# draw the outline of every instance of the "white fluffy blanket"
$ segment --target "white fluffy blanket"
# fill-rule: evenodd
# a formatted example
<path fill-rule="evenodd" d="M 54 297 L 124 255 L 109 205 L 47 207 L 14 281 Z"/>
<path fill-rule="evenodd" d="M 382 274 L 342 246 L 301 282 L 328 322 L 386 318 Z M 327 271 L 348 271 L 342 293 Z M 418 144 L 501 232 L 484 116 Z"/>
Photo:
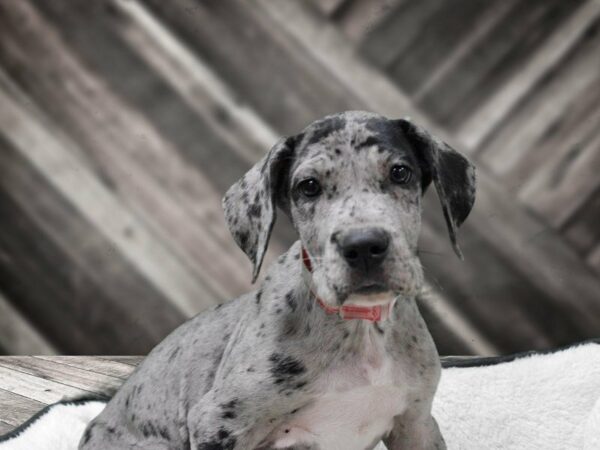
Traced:
<path fill-rule="evenodd" d="M 450 361 L 446 363 L 433 407 L 433 413 L 437 420 L 450 450 L 600 450 L 600 342 L 589 342 L 563 350 L 544 354 L 525 354 L 508 357 Z M 14 432 L 0 439 L 0 450 L 75 450 L 86 423 L 101 411 L 104 403 L 97 401 L 57 404 L 44 410 Z M 376 450 L 386 448 L 381 443 Z"/>

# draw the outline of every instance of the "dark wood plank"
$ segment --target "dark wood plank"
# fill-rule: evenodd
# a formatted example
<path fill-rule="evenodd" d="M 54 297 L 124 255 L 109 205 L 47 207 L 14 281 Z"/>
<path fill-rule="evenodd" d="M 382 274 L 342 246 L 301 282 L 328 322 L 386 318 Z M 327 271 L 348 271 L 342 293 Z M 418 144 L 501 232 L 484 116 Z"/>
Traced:
<path fill-rule="evenodd" d="M 500 14 L 499 7 L 505 8 L 501 3 L 511 3 L 497 0 L 484 2 L 478 0 L 458 0 L 460 1 L 445 2 L 430 16 L 421 23 L 420 32 L 413 37 L 403 51 L 399 53 L 389 65 L 388 72 L 393 79 L 403 90 L 419 97 L 429 90 L 428 86 L 434 83 L 434 79 L 450 69 L 445 66 L 462 45 L 468 45 L 467 40 L 482 22 L 489 20 L 486 16 L 496 16 Z M 386 45 L 395 45 L 391 41 Z"/>
<path fill-rule="evenodd" d="M 17 79 L 23 89 L 30 93 L 80 145 L 87 161 L 100 178 L 130 205 L 160 238 L 154 241 L 166 246 L 178 259 L 164 259 L 162 272 L 152 274 L 153 281 L 159 281 L 175 264 L 184 266 L 190 275 L 176 283 L 185 299 L 191 303 L 191 314 L 206 306 L 238 294 L 248 288 L 248 263 L 235 246 L 224 224 L 220 202 L 221 194 L 205 181 L 201 173 L 178 155 L 177 148 L 155 130 L 166 121 L 178 123 L 173 119 L 179 117 L 182 128 L 175 127 L 173 134 L 187 140 L 187 147 L 210 150 L 205 156 L 224 154 L 227 146 L 209 146 L 211 133 L 199 126 L 198 117 L 188 110 L 184 115 L 185 104 L 156 77 L 145 75 L 152 72 L 120 42 L 115 42 L 114 32 L 101 28 L 98 32 L 85 35 L 93 29 L 82 19 L 78 23 L 75 9 L 60 23 L 68 30 L 74 30 L 67 37 L 69 42 L 80 42 L 78 49 L 86 50 L 84 56 L 97 53 L 101 57 L 87 63 L 104 63 L 91 72 L 72 56 L 66 44 L 59 39 L 45 39 L 47 34 L 53 35 L 52 29 L 23 1 L 20 12 L 26 17 L 31 16 L 27 38 L 12 30 L 3 42 L 14 43 L 4 56 L 5 64 L 22 73 Z M 127 104 L 115 96 L 107 87 L 105 81 L 96 77 L 105 73 L 116 87 L 122 84 L 124 79 L 133 79 Z M 155 102 L 156 95 L 162 92 L 178 107 L 173 109 L 167 102 Z M 132 77 L 116 71 L 114 65 L 131 68 Z M 148 114 L 155 110 L 154 122 L 150 124 L 139 111 Z M 61 73 L 58 78 L 44 77 L 47 71 Z M 221 172 L 208 165 L 205 170 L 217 176 Z M 139 110 L 133 110 L 129 105 L 136 97 Z M 233 167 L 226 161 L 221 161 L 224 167 Z M 237 164 L 237 174 L 245 170 Z M 55 1 L 53 9 L 64 4 Z M 100 38 L 112 36 L 107 43 Z M 223 274 L 229 274 L 226 283 Z M 109 48 L 118 50 L 101 52 Z M 90 38 L 95 46 L 91 49 Z"/>
<path fill-rule="evenodd" d="M 335 15 L 338 10 L 342 8 L 346 4 L 351 3 L 355 0 L 310 0 L 313 5 L 320 11 L 327 16 Z"/>
<path fill-rule="evenodd" d="M 468 55 L 427 92 L 420 97 L 418 104 L 438 122 L 449 128 L 456 128 L 480 105 L 514 73 L 527 58 L 540 47 L 546 38 L 580 5 L 581 1 L 566 2 L 558 0 L 533 0 L 526 2 L 517 2 L 514 8 L 494 27 L 490 31 L 486 37 L 481 39 Z"/>
<path fill-rule="evenodd" d="M 363 39 L 365 35 L 375 29 L 382 20 L 401 3 L 405 3 L 407 0 L 352 0 L 343 3 L 342 7 L 337 8 L 332 17 L 333 22 L 339 27 L 350 40 L 357 43 Z"/>
<path fill-rule="evenodd" d="M 519 197 L 534 210 L 544 216 L 552 225 L 559 227 L 565 224 L 571 215 L 584 205 L 592 196 L 600 185 L 600 181 L 596 178 L 600 157 L 598 150 L 600 143 L 600 134 L 597 129 L 591 131 L 583 140 L 568 148 L 567 153 L 560 158 L 554 158 L 550 161 L 532 177 L 520 193 Z"/>
<path fill-rule="evenodd" d="M 191 9 L 185 0 L 166 2 L 150 0 L 146 4 L 166 23 L 203 59 L 214 68 L 226 83 L 246 101 L 269 123 L 279 132 L 285 134 L 297 132 L 317 117 L 342 110 L 355 109 L 358 105 L 354 100 L 355 96 L 342 85 L 331 80 L 318 62 L 310 53 L 302 50 L 293 39 L 280 33 L 275 40 L 269 21 L 248 2 L 238 2 L 230 0 L 210 0 L 195 4 Z M 322 98 L 328 98 L 328 102 L 323 102 Z"/>
<path fill-rule="evenodd" d="M 27 318 L 22 315 L 8 300 L 0 291 L 0 354 L 52 354 L 56 353 L 56 349 L 48 341 L 30 322 Z"/>
<path fill-rule="evenodd" d="M 582 34 L 570 53 L 565 54 L 560 63 L 553 67 L 535 87 L 485 141 L 477 154 L 510 189 L 515 185 L 526 185 L 520 189 L 528 190 L 527 185 L 536 183 L 534 179 L 559 161 L 561 165 L 566 160 L 565 156 L 571 149 L 587 139 L 586 135 L 593 134 L 600 119 L 597 103 L 600 97 L 600 88 L 597 87 L 600 80 L 600 76 L 595 69 L 599 63 L 600 40 L 596 32 L 600 24 L 600 20 L 596 18 Z"/>
<path fill-rule="evenodd" d="M 562 67 L 564 61 L 580 44 L 582 38 L 600 15 L 600 4 L 592 0 L 588 0 L 580 7 L 562 24 L 552 32 L 539 49 L 520 65 L 518 72 L 513 73 L 511 77 L 497 90 L 460 125 L 457 138 L 466 144 L 467 149 L 477 149 L 501 123 L 506 121 L 512 117 L 512 111 L 516 109 L 536 87 L 547 79 L 549 73 L 556 72 L 558 67 Z"/>
<path fill-rule="evenodd" d="M 600 189 L 597 189 L 589 198 L 587 202 L 581 205 L 578 211 L 572 215 L 563 227 L 562 232 L 567 239 L 577 250 L 582 256 L 586 258 L 593 254 L 594 251 L 600 243 L 600 227 L 598 221 L 600 217 Z"/>
<path fill-rule="evenodd" d="M 600 242 L 597 242 L 594 247 L 589 253 L 586 259 L 586 260 L 599 275 L 600 273 Z M 596 218 L 596 222 L 597 224 L 597 220 Z"/>
<path fill-rule="evenodd" d="M 4 217 L 0 242 L 1 251 L 11 258 L 0 258 L 0 269 L 4 291 L 42 332 L 52 336 L 61 351 L 72 353 L 120 353 L 134 349 L 141 353 L 146 352 L 184 319 L 182 314 L 177 311 L 123 259 L 110 243 L 98 232 L 40 176 L 9 142 L 0 139 L 0 164 L 5 174 L 0 180 L 0 208 Z M 127 302 L 122 301 L 123 296 L 129 298 Z M 133 300 L 139 298 L 140 306 Z"/>
<path fill-rule="evenodd" d="M 445 2 L 438 0 L 423 0 L 418 2 L 410 1 L 400 2 L 383 17 L 381 21 L 366 34 L 359 47 L 361 53 L 371 62 L 380 68 L 386 69 L 395 61 L 398 56 L 406 51 L 417 36 L 421 33 L 423 24 L 437 11 L 441 9 Z"/>
<path fill-rule="evenodd" d="M 494 343 L 499 353 L 508 353 L 526 345 L 532 348 L 541 349 L 572 342 L 577 335 L 581 340 L 587 337 L 581 330 L 577 322 L 571 317 L 570 304 L 555 304 L 560 299 L 549 300 L 548 295 L 517 270 L 486 243 L 486 235 L 482 236 L 480 230 L 468 221 L 462 227 L 459 240 L 465 259 L 460 262 L 453 253 L 444 235 L 444 221 L 430 214 L 427 220 L 437 228 L 423 230 L 421 247 L 426 251 L 419 255 L 426 270 L 426 278 L 443 293 L 450 293 L 453 306 L 488 340 Z M 437 211 L 436 199 L 430 197 L 424 208 Z M 496 211 L 500 221 L 502 212 Z M 479 209 L 478 214 L 489 214 L 484 212 Z M 510 333 L 506 333 L 506 327 L 510 327 Z"/>

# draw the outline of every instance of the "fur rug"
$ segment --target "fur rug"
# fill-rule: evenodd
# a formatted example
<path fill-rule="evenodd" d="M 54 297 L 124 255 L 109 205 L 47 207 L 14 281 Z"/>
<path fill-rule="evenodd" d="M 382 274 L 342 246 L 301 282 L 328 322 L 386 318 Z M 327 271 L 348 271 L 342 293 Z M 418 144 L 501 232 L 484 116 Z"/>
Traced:
<path fill-rule="evenodd" d="M 450 450 L 600 450 L 600 341 L 591 341 L 568 348 L 546 353 L 527 353 L 505 357 L 462 360 L 458 358 L 445 361 L 441 381 L 434 402 L 433 411 Z M 104 401 L 82 399 L 59 403 L 45 408 L 16 430 L 0 438 L 0 450 L 75 450 L 87 423 L 103 409 Z M 385 450 L 384 444 L 379 444 L 376 450 Z"/>

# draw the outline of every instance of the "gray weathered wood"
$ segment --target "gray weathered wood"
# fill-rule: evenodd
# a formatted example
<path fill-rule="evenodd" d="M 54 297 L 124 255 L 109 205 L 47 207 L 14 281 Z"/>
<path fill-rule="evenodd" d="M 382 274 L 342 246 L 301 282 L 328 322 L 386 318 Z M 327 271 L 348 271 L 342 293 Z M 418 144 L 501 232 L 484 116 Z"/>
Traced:
<path fill-rule="evenodd" d="M 514 7 L 495 25 L 485 37 L 479 40 L 473 50 L 469 53 L 431 89 L 420 98 L 418 104 L 438 122 L 454 129 L 483 103 L 485 98 L 502 85 L 520 66 L 530 53 L 536 50 L 547 36 L 580 4 L 579 0 L 567 2 L 556 0 L 532 0 L 525 2 L 516 2 Z"/>
<path fill-rule="evenodd" d="M 45 359 L 41 359 L 30 356 L 21 356 L 19 357 L 5 357 L 0 360 L 0 366 L 19 372 L 47 380 L 53 381 L 86 391 L 101 393 L 111 393 L 121 386 L 124 379 L 84 369 L 79 368 Z"/>
<path fill-rule="evenodd" d="M 84 218 L 54 190 L 17 150 L 5 141 L 0 140 L 2 151 L 0 155 L 1 166 L 8 171 L 0 182 L 4 192 L 3 208 L 14 207 L 2 226 L 9 236 L 1 236 L 4 250 L 13 255 L 11 261 L 1 261 L 4 275 L 17 279 L 27 272 L 34 283 L 15 285 L 20 301 L 20 306 L 32 314 L 32 320 L 41 330 L 52 331 L 62 348 L 75 350 L 74 343 L 91 351 L 118 351 L 120 345 L 133 345 L 145 352 L 184 317 L 142 280 L 128 262 L 123 260 L 112 244 L 92 229 Z M 115 330 L 109 334 L 104 333 L 103 319 L 97 319 L 93 309 L 99 307 L 114 311 L 116 316 L 111 319 L 123 324 L 122 331 Z M 146 317 L 156 317 L 148 322 L 139 322 L 140 308 L 133 303 L 120 301 L 123 295 L 141 299 L 146 307 L 143 313 Z M 43 150 L 46 156 L 52 152 L 50 140 L 43 138 L 35 144 L 30 139 L 26 151 Z M 112 285 L 99 288 L 105 276 L 111 276 Z M 49 237 L 32 241 L 28 232 Z M 49 274 L 44 267 L 55 267 L 60 260 L 59 269 Z M 68 269 L 77 266 L 77 278 Z M 30 119 L 21 124 L 31 126 L 34 122 Z M 7 111 L 8 103 L 4 102 L 3 112 Z M 85 245 L 72 246 L 74 241 Z M 67 291 L 73 296 L 64 296 Z"/>
<path fill-rule="evenodd" d="M 566 56 L 561 65 L 547 75 L 544 81 L 517 107 L 513 111 L 479 150 L 481 160 L 487 164 L 498 177 L 509 183 L 526 183 L 526 185 L 539 185 L 532 178 L 548 178 L 548 173 L 552 173 L 551 162 L 564 160 L 564 155 L 589 132 L 593 130 L 598 119 L 598 112 L 595 107 L 600 91 L 597 87 L 600 77 L 595 69 L 600 63 L 600 39 L 593 33 L 584 33 L 574 50 Z M 532 189 L 525 186 L 525 190 Z"/>
<path fill-rule="evenodd" d="M 97 394 L 109 396 L 122 384 L 127 375 L 131 373 L 142 357 L 110 357 L 115 359 L 128 361 L 133 364 L 126 364 L 99 357 L 87 357 L 44 356 L 46 357 L 0 357 L 0 435 L 21 424 L 47 405 L 60 400 L 70 399 Z"/>
<path fill-rule="evenodd" d="M 600 4 L 595 0 L 588 0 L 568 19 L 564 25 L 556 29 L 537 52 L 496 92 L 486 100 L 484 105 L 480 107 L 466 120 L 461 125 L 458 134 L 458 139 L 466 143 L 468 149 L 476 149 L 498 125 L 502 120 L 506 119 L 516 105 L 530 94 L 537 84 L 550 72 L 555 71 L 557 67 L 565 58 L 580 42 L 581 37 L 589 30 L 589 26 L 594 23 L 600 13 Z"/>
<path fill-rule="evenodd" d="M 383 20 L 401 3 L 406 3 L 406 0 L 353 0 L 343 4 L 343 7 L 337 9 L 333 17 L 334 22 L 352 42 L 358 42 L 367 34 L 372 30 L 376 29 L 379 23 Z"/>
<path fill-rule="evenodd" d="M 3 421 L 0 421 L 0 434 L 2 434 L 10 432 L 14 427 L 14 426 Z"/>
<path fill-rule="evenodd" d="M 9 354 L 56 354 L 56 349 L 39 332 L 8 300 L 1 292 L 0 294 L 0 350 Z"/>
<path fill-rule="evenodd" d="M 16 394 L 0 388 L 0 422 L 8 425 L 12 428 L 17 426 L 24 422 L 44 407 L 45 404 L 36 400 L 31 399 L 25 396 Z M 2 431 L 0 428 L 0 434 L 9 430 Z M 18 377 L 18 373 L 13 376 Z"/>
<path fill-rule="evenodd" d="M 160 269 L 157 273 L 156 257 L 136 258 L 136 264 L 149 275 L 152 283 L 164 283 L 163 288 L 170 291 L 169 297 L 189 315 L 204 307 L 231 296 L 233 292 L 223 292 L 225 284 L 215 282 L 221 273 L 242 271 L 224 265 L 229 254 L 237 256 L 238 266 L 245 262 L 240 254 L 233 252 L 234 246 L 223 224 L 219 195 L 200 179 L 146 120 L 124 104 L 99 80 L 74 58 L 60 40 L 45 39 L 49 27 L 23 2 L 21 12 L 27 17 L 31 16 L 27 38 L 19 39 L 17 33 L 9 33 L 22 49 L 21 57 L 28 61 L 21 66 L 32 80 L 27 87 L 37 100 L 61 119 L 81 145 L 86 159 L 127 203 L 136 205 L 136 212 L 161 239 L 146 240 L 143 228 L 134 231 L 137 239 L 127 239 L 118 233 L 115 237 L 132 246 L 144 244 L 148 250 L 165 244 L 173 255 L 162 254 Z M 61 74 L 59 80 L 70 80 L 67 84 L 41 76 L 47 69 Z M 202 224 L 217 232 L 212 239 L 206 239 Z M 202 258 L 204 270 L 190 273 L 197 265 L 197 258 Z M 230 286 L 236 289 L 236 278 L 230 278 Z M 190 251 L 194 254 L 193 262 L 187 261 Z M 224 251 L 218 242 L 224 242 L 228 251 Z M 188 248 L 188 252 L 181 253 L 180 247 Z M 11 67 L 19 67 L 14 58 Z"/>
<path fill-rule="evenodd" d="M 49 363 L 58 364 L 84 370 L 91 373 L 95 373 L 117 378 L 124 379 L 128 378 L 132 371 L 132 365 L 121 361 L 107 360 L 93 356 L 37 356 L 36 354 L 35 358 L 40 359 Z M 138 362 L 140 358 L 134 357 L 127 357 L 126 361 L 134 361 Z"/>

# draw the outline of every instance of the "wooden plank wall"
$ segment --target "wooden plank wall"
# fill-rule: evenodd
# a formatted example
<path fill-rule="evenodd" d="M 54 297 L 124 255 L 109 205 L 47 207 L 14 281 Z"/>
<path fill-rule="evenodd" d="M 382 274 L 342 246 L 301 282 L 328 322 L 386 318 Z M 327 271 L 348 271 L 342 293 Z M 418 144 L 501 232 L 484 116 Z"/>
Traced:
<path fill-rule="evenodd" d="M 222 217 L 220 199 L 226 188 L 266 151 L 279 135 L 296 132 L 318 116 L 345 109 L 371 109 L 396 117 L 408 115 L 424 123 L 475 160 L 479 168 L 480 192 L 476 209 L 460 235 L 466 262 L 460 263 L 452 256 L 434 194 L 428 194 L 421 253 L 434 294 L 421 306 L 443 354 L 496 353 L 560 345 L 600 334 L 600 256 L 599 145 L 598 21 L 600 5 L 596 0 L 455 0 L 250 0 L 138 0 L 58 1 L 26 0 L 0 3 L 0 295 L 7 306 L 1 309 L 0 327 L 19 322 L 25 344 L 16 347 L 14 335 L 0 332 L 0 351 L 5 353 L 142 354 L 189 316 L 250 289 L 250 265 L 231 240 Z M 290 224 L 284 222 L 277 225 L 268 258 L 281 253 L 295 238 Z"/>

